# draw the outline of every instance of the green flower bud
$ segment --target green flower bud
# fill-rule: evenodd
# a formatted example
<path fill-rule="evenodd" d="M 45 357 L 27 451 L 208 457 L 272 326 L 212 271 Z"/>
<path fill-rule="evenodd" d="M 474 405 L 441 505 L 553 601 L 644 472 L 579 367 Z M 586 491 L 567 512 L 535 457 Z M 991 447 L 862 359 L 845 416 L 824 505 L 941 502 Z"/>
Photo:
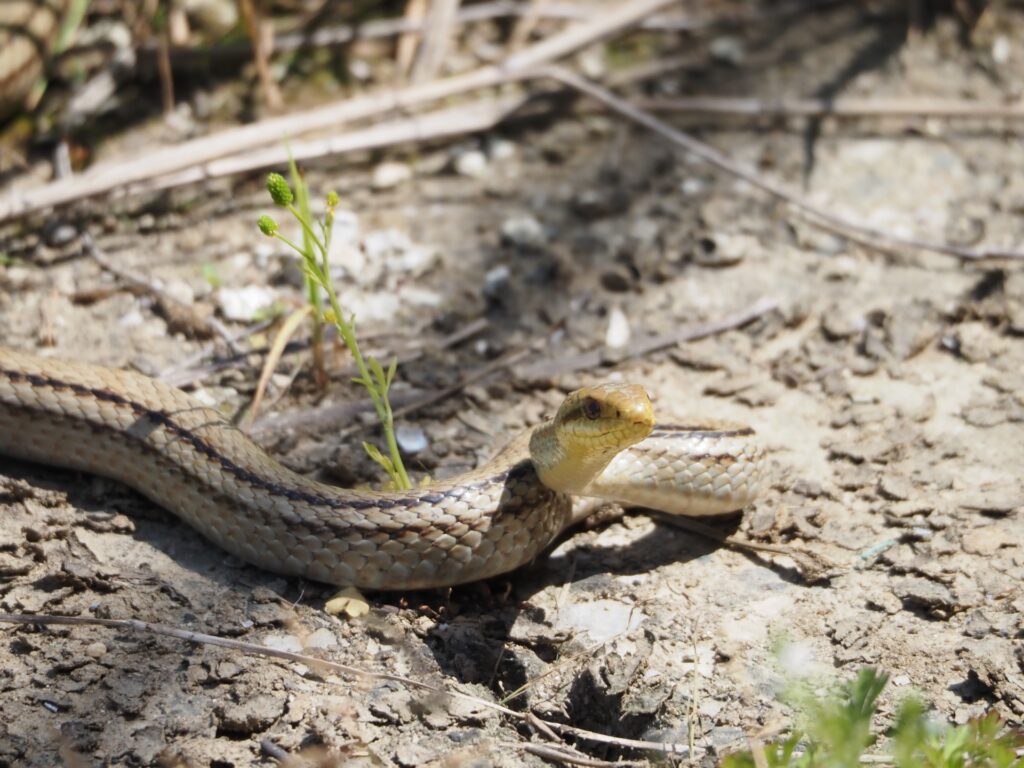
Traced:
<path fill-rule="evenodd" d="M 293 202 L 294 198 L 293 192 L 285 179 L 281 174 L 275 173 L 269 173 L 267 179 L 266 186 L 274 203 L 279 206 L 284 207 L 289 205 Z"/>
<path fill-rule="evenodd" d="M 330 191 L 327 195 L 326 202 L 329 209 L 335 208 L 339 203 L 339 197 L 338 193 L 334 191 Z"/>
<path fill-rule="evenodd" d="M 274 237 L 277 233 L 279 228 L 277 222 L 271 217 L 267 215 L 262 215 L 257 219 L 257 224 L 261 232 L 268 237 Z"/>

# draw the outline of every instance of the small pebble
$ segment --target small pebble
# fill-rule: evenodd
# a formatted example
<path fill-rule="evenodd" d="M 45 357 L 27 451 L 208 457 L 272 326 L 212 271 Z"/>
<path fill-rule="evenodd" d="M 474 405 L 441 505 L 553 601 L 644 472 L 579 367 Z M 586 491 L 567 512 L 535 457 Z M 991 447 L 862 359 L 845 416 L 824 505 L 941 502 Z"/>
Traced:
<path fill-rule="evenodd" d="M 497 298 L 508 284 L 510 277 L 510 268 L 506 265 L 499 265 L 489 270 L 484 276 L 483 289 L 484 295 L 491 298 Z"/>
<path fill-rule="evenodd" d="M 404 454 L 414 455 L 426 449 L 428 445 L 428 439 L 423 429 L 418 426 L 402 424 L 398 427 L 395 434 L 398 445 Z"/>
<path fill-rule="evenodd" d="M 85 650 L 85 654 L 90 657 L 96 659 L 102 658 L 107 652 L 107 648 L 103 642 L 95 642 L 88 645 Z"/>
<path fill-rule="evenodd" d="M 302 653 L 304 649 L 301 641 L 293 635 L 277 634 L 269 635 L 263 639 L 262 644 L 266 647 L 276 650 L 297 653 Z"/>
<path fill-rule="evenodd" d="M 217 293 L 218 308 L 225 319 L 238 322 L 250 322 L 255 319 L 260 312 L 270 307 L 275 303 L 276 295 L 274 290 L 265 286 L 252 285 L 239 288 L 220 288 Z"/>
<path fill-rule="evenodd" d="M 489 155 L 492 160 L 497 161 L 502 161 L 512 159 L 517 153 L 517 147 L 514 142 L 502 139 L 494 139 L 489 146 Z"/>
<path fill-rule="evenodd" d="M 322 649 L 336 647 L 338 643 L 336 636 L 328 628 L 324 627 L 316 630 L 306 639 L 306 649 Z"/>
<path fill-rule="evenodd" d="M 631 338 L 631 327 L 627 316 L 620 308 L 614 307 L 609 313 L 607 329 L 605 335 L 605 345 L 612 349 L 621 349 L 627 346 Z"/>
<path fill-rule="evenodd" d="M 501 227 L 501 237 L 503 242 L 522 248 L 536 248 L 542 245 L 546 239 L 544 228 L 537 219 L 529 215 L 510 217 L 504 221 Z"/>
<path fill-rule="evenodd" d="M 375 167 L 372 174 L 371 183 L 372 188 L 379 190 L 393 188 L 410 180 L 413 176 L 411 167 L 404 163 L 390 161 L 381 163 Z"/>
<path fill-rule="evenodd" d="M 736 66 L 742 64 L 745 58 L 745 49 L 743 41 L 740 38 L 731 36 L 721 36 L 712 40 L 709 47 L 709 52 L 713 59 Z"/>
<path fill-rule="evenodd" d="M 460 175 L 472 178 L 482 178 L 486 176 L 489 170 L 487 158 L 480 150 L 471 150 L 462 153 L 457 156 L 454 163 L 455 170 Z"/>

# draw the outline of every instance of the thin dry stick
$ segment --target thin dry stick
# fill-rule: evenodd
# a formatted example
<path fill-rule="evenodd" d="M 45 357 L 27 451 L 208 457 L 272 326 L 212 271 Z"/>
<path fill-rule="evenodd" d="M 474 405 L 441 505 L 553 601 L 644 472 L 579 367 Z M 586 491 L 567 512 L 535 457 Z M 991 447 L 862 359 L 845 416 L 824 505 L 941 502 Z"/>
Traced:
<path fill-rule="evenodd" d="M 887 250 L 906 248 L 926 250 L 953 256 L 966 260 L 977 260 L 998 258 L 1019 260 L 1024 259 L 1024 252 L 997 249 L 977 250 L 945 243 L 906 237 L 880 230 L 856 221 L 832 214 L 801 196 L 741 165 L 711 146 L 685 133 L 674 128 L 616 96 L 609 91 L 561 67 L 549 66 L 541 71 L 549 77 L 599 101 L 615 112 L 651 130 L 671 143 L 787 203 L 806 215 L 809 221 L 824 229 L 835 232 L 873 248 Z"/>
<path fill-rule="evenodd" d="M 378 39 L 408 34 L 413 42 L 409 55 L 410 63 L 418 35 L 424 31 L 425 24 L 422 15 L 411 15 L 407 12 L 403 17 L 369 20 L 357 25 L 339 25 L 274 35 L 274 51 L 280 53 L 345 45 L 357 40 Z M 636 26 L 646 30 L 678 32 L 686 31 L 693 32 L 720 26 L 734 26 L 763 20 L 768 17 L 782 16 L 837 1 L 827 2 L 798 2 L 783 6 L 773 6 L 772 11 L 750 10 L 705 18 L 697 18 L 688 13 L 659 14 L 643 18 Z M 222 60 L 251 54 L 251 45 L 245 41 L 211 47 L 181 48 L 170 51 L 174 67 L 183 68 L 196 63 L 204 67 Z M 510 17 L 521 17 L 531 14 L 531 9 L 518 0 L 495 0 L 461 7 L 456 16 L 456 24 L 463 25 Z M 573 2 L 545 2 L 537 16 L 548 20 L 582 22 L 592 17 L 593 11 L 582 4 Z M 145 46 L 139 50 L 140 56 L 155 56 L 154 46 Z"/>
<path fill-rule="evenodd" d="M 290 147 L 277 146 L 216 160 L 176 173 L 149 179 L 113 192 L 116 197 L 161 190 L 220 177 L 280 166 L 292 158 L 298 162 L 412 142 L 423 142 L 484 131 L 496 125 L 520 108 L 527 101 L 524 95 L 495 100 L 489 97 L 464 105 L 406 117 L 347 132 L 341 131 L 325 139 L 290 143 Z"/>
<path fill-rule="evenodd" d="M 404 110 L 474 90 L 503 84 L 524 77 L 524 72 L 565 56 L 636 24 L 645 17 L 678 0 L 631 0 L 514 54 L 500 64 L 485 66 L 464 74 L 402 89 L 352 98 L 309 111 L 293 113 L 251 125 L 226 130 L 214 135 L 153 151 L 138 159 L 96 166 L 84 174 L 23 192 L 11 191 L 5 200 L 0 200 L 0 223 L 79 199 L 109 192 L 117 188 L 188 168 L 317 130 L 336 130 L 340 125 L 394 110 Z"/>
<path fill-rule="evenodd" d="M 169 38 L 170 32 L 166 27 L 158 32 L 158 46 L 157 59 L 162 101 L 163 112 L 166 117 L 173 113 L 175 104 L 173 74 L 170 61 L 169 52 L 170 45 Z"/>
<path fill-rule="evenodd" d="M 434 79 L 440 70 L 449 48 L 461 0 L 432 0 L 426 20 L 425 30 L 421 37 L 411 72 L 411 82 L 419 83 Z"/>
<path fill-rule="evenodd" d="M 245 416 L 239 426 L 245 432 L 249 432 L 257 415 L 271 377 L 276 369 L 287 345 L 301 323 L 313 310 L 312 305 L 306 304 L 294 311 L 287 317 L 276 335 L 264 361 L 257 386 Z"/>
<path fill-rule="evenodd" d="M 658 742 L 628 739 L 594 732 L 564 724 L 536 719 L 533 715 L 513 710 L 496 703 L 450 688 L 443 688 L 429 683 L 395 674 L 365 670 L 351 665 L 330 661 L 307 655 L 267 647 L 238 640 L 185 630 L 135 619 L 105 619 L 82 616 L 35 615 L 0 613 L 0 623 L 34 625 L 98 626 L 174 638 L 188 642 L 225 648 L 252 655 L 274 658 L 305 665 L 310 668 L 351 677 L 396 682 L 409 687 L 470 702 L 520 721 L 535 720 L 551 731 L 597 742 L 635 749 L 654 751 L 663 754 L 687 755 L 689 751 L 687 745 L 669 742 Z"/>
<path fill-rule="evenodd" d="M 509 50 L 513 51 L 521 49 L 528 40 L 537 24 L 549 5 L 548 0 L 530 0 L 525 12 L 521 13 L 513 29 L 509 43 Z"/>
<path fill-rule="evenodd" d="M 1024 104 L 995 104 L 970 100 L 909 98 L 903 99 L 868 99 L 846 98 L 836 100 L 820 99 L 769 99 L 702 96 L 632 99 L 630 103 L 638 109 L 653 112 L 758 117 L 837 117 L 860 118 L 895 117 L 923 117 L 1024 120 Z"/>
<path fill-rule="evenodd" d="M 691 324 L 667 334 L 647 336 L 636 340 L 624 354 L 617 358 L 617 362 L 644 355 L 688 341 L 693 341 L 744 326 L 779 307 L 777 300 L 764 298 L 747 308 L 718 320 Z M 549 378 L 574 371 L 592 369 L 607 361 L 603 348 L 574 355 L 563 355 L 541 360 L 516 369 L 517 376 L 528 381 Z"/>
<path fill-rule="evenodd" d="M 471 385 L 491 375 L 512 365 L 529 353 L 530 349 L 519 349 L 513 351 L 465 376 L 453 385 L 406 404 L 394 410 L 394 418 L 400 418 L 449 398 Z M 342 431 L 337 435 L 340 440 L 376 425 L 372 423 L 355 423 Z"/>
<path fill-rule="evenodd" d="M 691 532 L 722 543 L 730 547 L 751 552 L 776 554 L 788 557 L 795 562 L 804 578 L 810 582 L 817 581 L 837 570 L 838 566 L 819 554 L 780 545 L 773 545 L 747 541 L 730 536 L 693 518 L 684 517 L 652 510 L 648 513 L 656 519 L 674 527 Z"/>
<path fill-rule="evenodd" d="M 269 57 L 272 52 L 273 38 L 265 34 L 266 28 L 258 9 L 252 0 L 238 0 L 238 4 L 242 12 L 243 19 L 251 41 L 253 56 L 266 106 L 273 111 L 277 111 L 283 106 L 283 102 L 280 91 L 270 72 Z"/>
<path fill-rule="evenodd" d="M 589 757 L 568 747 L 534 743 L 521 743 L 509 742 L 505 746 L 522 750 L 546 760 L 573 765 L 586 766 L 590 768 L 629 768 L 633 766 L 641 766 L 646 764 L 633 761 L 607 761 Z"/>
<path fill-rule="evenodd" d="M 424 20 L 427 12 L 427 0 L 407 0 L 402 21 L 408 25 L 408 30 L 403 32 L 398 41 L 396 52 L 396 68 L 401 80 L 407 79 L 414 59 L 421 35 L 427 31 Z"/>

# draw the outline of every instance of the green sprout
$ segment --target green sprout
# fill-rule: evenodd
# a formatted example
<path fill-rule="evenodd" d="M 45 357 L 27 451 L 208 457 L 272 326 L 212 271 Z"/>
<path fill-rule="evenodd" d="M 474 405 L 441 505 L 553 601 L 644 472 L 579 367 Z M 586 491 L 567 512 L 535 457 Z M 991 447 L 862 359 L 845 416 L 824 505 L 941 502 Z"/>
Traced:
<path fill-rule="evenodd" d="M 900 706 L 882 747 L 884 754 L 871 753 L 879 739 L 872 729 L 872 721 L 877 713 L 879 696 L 888 682 L 888 675 L 865 667 L 858 675 L 824 698 L 817 698 L 807 690 L 787 697 L 802 712 L 801 723 L 789 736 L 779 741 L 757 746 L 757 757 L 752 750 L 728 756 L 722 764 L 725 768 L 857 768 L 872 759 L 900 768 L 1024 768 L 1024 758 L 1017 755 L 1023 739 L 1007 730 L 995 712 L 961 726 L 950 727 L 930 720 L 924 705 L 916 698 L 907 698 Z"/>
<path fill-rule="evenodd" d="M 281 234 L 278 224 L 272 217 L 265 215 L 258 217 L 257 226 L 264 235 L 280 240 L 299 254 L 306 283 L 308 301 L 314 311 L 314 349 L 318 349 L 322 341 L 322 322 L 332 322 L 353 357 L 359 375 L 353 381 L 366 388 L 382 425 L 387 447 L 387 456 L 375 446 L 364 442 L 363 446 L 370 457 L 384 468 L 396 489 L 403 490 L 412 488 L 398 448 L 394 425 L 393 412 L 389 399 L 389 391 L 397 371 L 397 359 L 392 359 L 386 370 L 376 358 L 363 356 L 356 340 L 354 315 L 344 313 L 330 278 L 328 255 L 334 219 L 334 210 L 340 201 L 337 192 L 329 192 L 326 198 L 326 212 L 317 232 L 310 212 L 308 188 L 292 161 L 291 173 L 295 190 L 281 174 L 271 172 L 267 179 L 267 189 L 274 203 L 288 211 L 298 221 L 303 233 L 303 242 L 301 246 Z M 327 298 L 329 309 L 323 309 L 321 291 Z"/>

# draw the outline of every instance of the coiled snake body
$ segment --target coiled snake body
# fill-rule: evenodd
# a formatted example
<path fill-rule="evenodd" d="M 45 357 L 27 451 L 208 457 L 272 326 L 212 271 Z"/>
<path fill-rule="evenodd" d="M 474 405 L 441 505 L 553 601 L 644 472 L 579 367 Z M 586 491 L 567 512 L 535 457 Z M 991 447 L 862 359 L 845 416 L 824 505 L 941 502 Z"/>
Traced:
<path fill-rule="evenodd" d="M 345 586 L 381 590 L 446 586 L 485 578 L 514 569 L 534 558 L 562 531 L 594 509 L 587 496 L 681 514 L 715 514 L 742 508 L 757 495 L 761 478 L 761 453 L 749 429 L 729 430 L 655 426 L 649 401 L 640 387 L 608 384 L 570 394 L 554 419 L 517 440 L 479 470 L 407 492 L 364 492 L 333 487 L 297 474 L 277 463 L 215 411 L 176 389 L 135 373 L 76 363 L 61 362 L 0 348 L 0 454 L 90 472 L 121 481 L 182 518 L 212 541 L 243 560 L 275 572 Z"/>

